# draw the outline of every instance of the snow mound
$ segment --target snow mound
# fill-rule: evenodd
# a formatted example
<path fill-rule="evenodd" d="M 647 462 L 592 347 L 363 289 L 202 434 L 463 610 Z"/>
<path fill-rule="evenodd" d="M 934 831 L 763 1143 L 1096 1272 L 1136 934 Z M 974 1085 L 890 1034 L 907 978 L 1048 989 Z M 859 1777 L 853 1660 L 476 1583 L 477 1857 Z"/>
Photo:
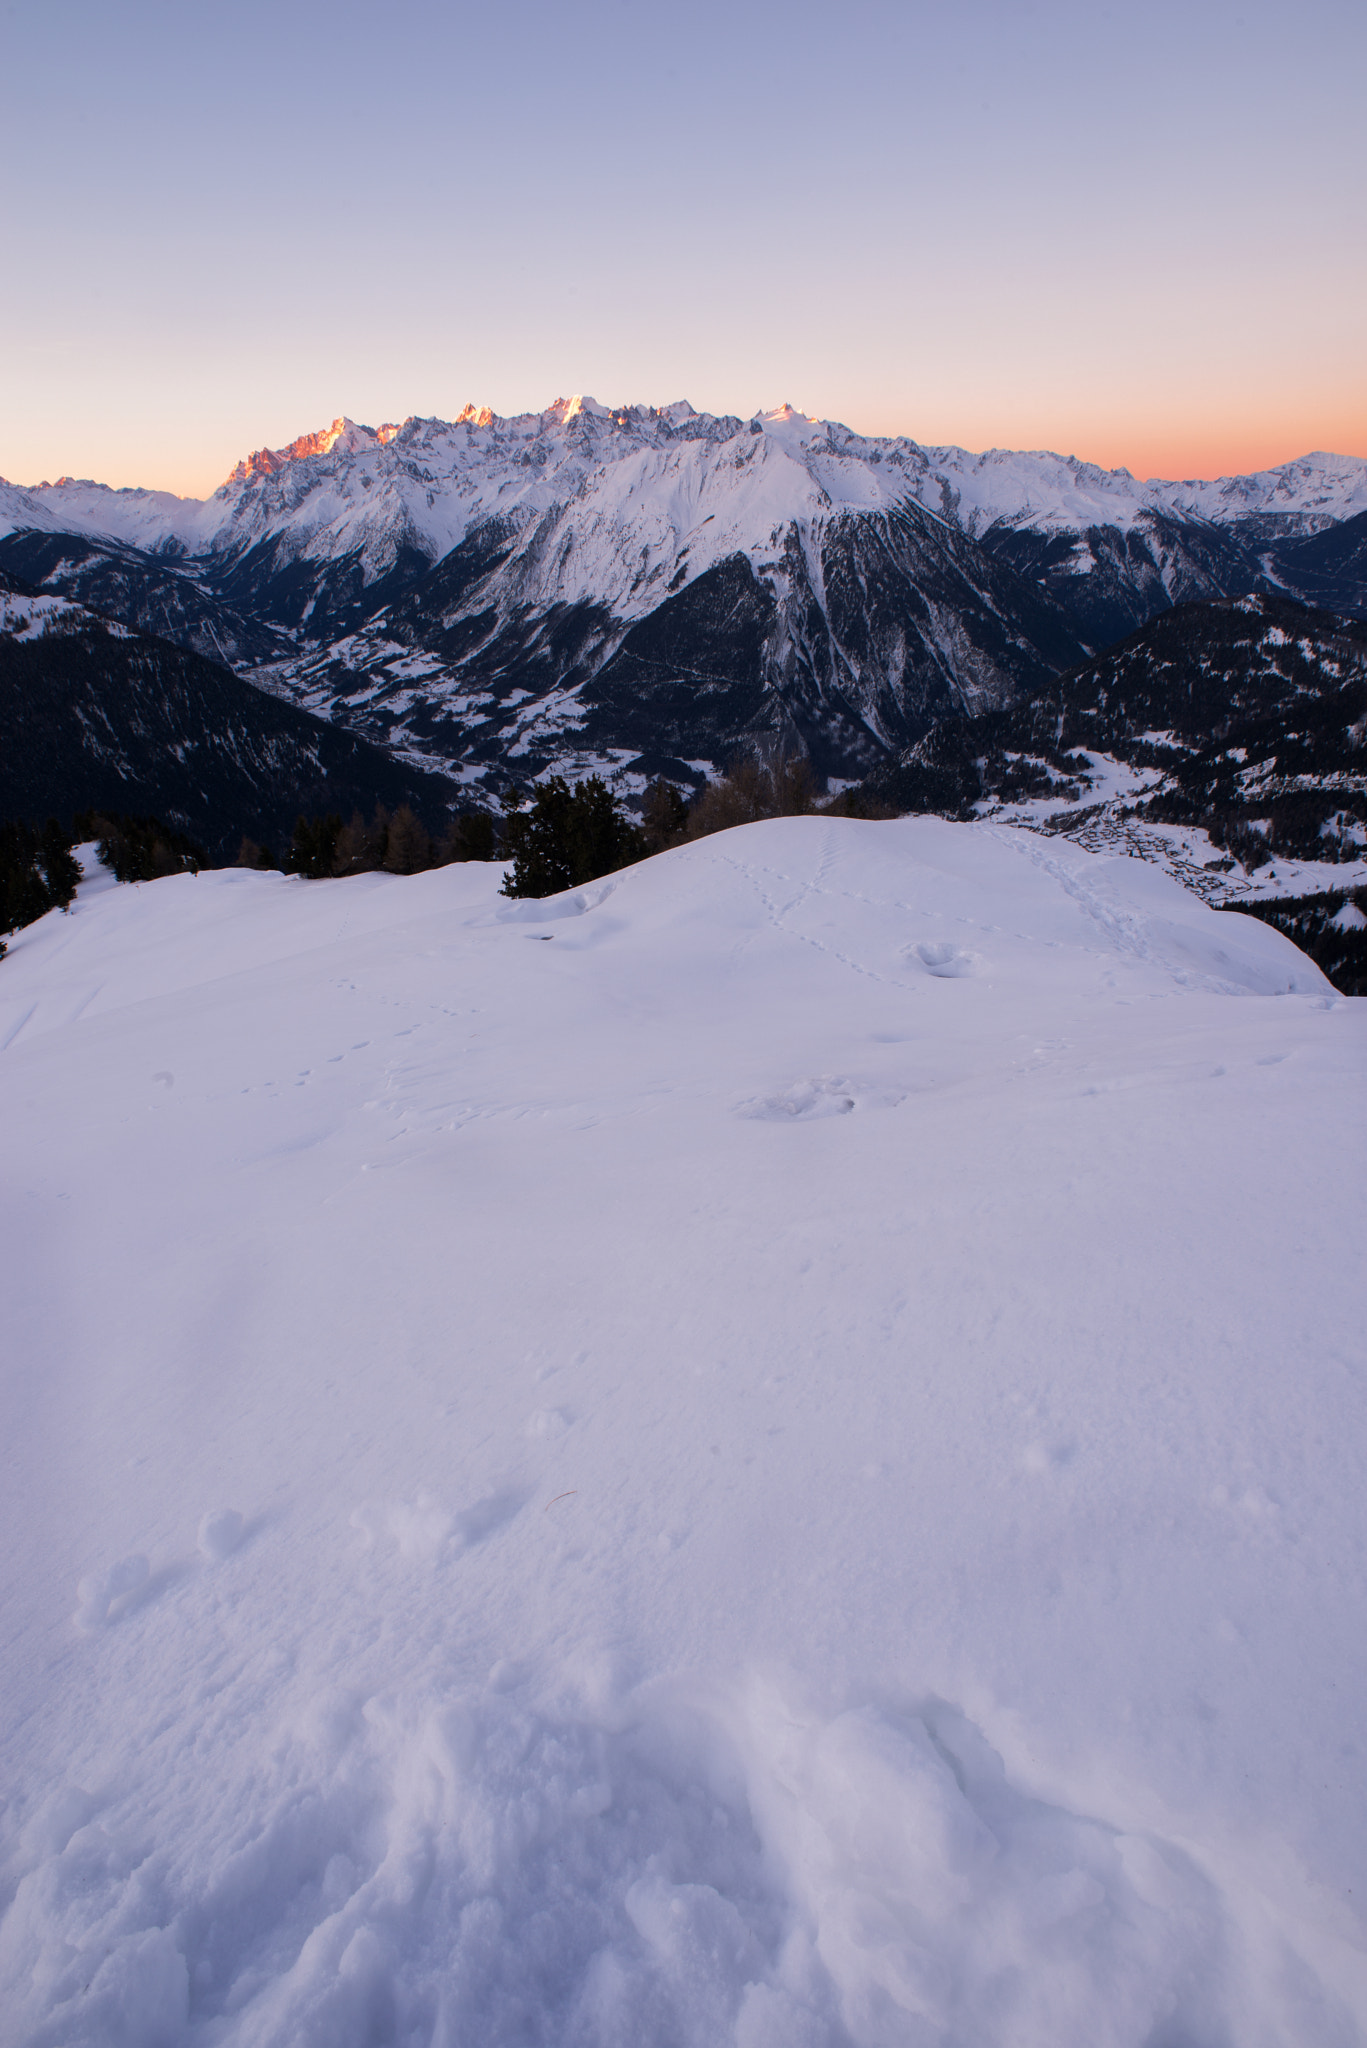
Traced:
<path fill-rule="evenodd" d="M 99 878 L 15 940 L 0 972 L 8 1263 L 0 1532 L 6 1635 L 0 1667 L 0 2033 L 23 2048 L 349 2048 L 378 2043 L 774 2048 L 1360 2043 L 1367 2037 L 1360 1703 L 1366 1683 L 1360 1269 L 1365 1014 L 1266 924 L 1213 911 L 1151 867 L 994 826 L 808 819 L 731 831 L 546 903 L 509 903 L 494 867 L 318 883 L 232 870 L 120 889 Z"/>
<path fill-rule="evenodd" d="M 823 1718 L 762 1683 L 728 1697 L 659 1686 L 605 1714 L 582 1699 L 540 1703 L 496 1687 L 436 1702 L 332 1695 L 309 1727 L 275 1732 L 281 1782 L 208 1867 L 185 1850 L 152 1859 L 86 1795 L 65 1793 L 33 1832 L 4 1933 L 31 2039 L 95 2048 L 114 2041 L 232 2040 L 290 2048 L 363 2048 L 376 2041 L 562 2042 L 878 2048 L 956 2040 L 1132 2044 L 1258 2038 L 1350 2038 L 1348 2015 L 1315 1991 L 1304 1958 L 1265 1941 L 1260 1918 L 1177 1843 L 1043 1801 L 1013 1783 L 979 1728 L 939 1700 L 891 1712 L 869 1702 Z"/>

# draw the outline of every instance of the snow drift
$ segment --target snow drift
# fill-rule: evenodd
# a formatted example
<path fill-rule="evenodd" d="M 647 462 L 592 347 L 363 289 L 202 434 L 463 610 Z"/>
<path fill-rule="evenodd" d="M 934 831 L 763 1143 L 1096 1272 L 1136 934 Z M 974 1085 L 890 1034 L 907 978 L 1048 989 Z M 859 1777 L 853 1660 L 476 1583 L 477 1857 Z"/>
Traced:
<path fill-rule="evenodd" d="M 736 2043 L 741 2045 L 1357 2043 L 1367 2023 L 1363 1938 L 1362 1015 L 1271 929 L 1208 909 L 1152 869 L 988 827 L 795 819 L 727 833 L 547 904 L 504 902 L 483 867 L 315 884 L 231 871 L 118 890 L 101 882 L 18 938 L 0 973 L 8 1245 L 0 1973 L 7 2040 L 29 2044 Z"/>

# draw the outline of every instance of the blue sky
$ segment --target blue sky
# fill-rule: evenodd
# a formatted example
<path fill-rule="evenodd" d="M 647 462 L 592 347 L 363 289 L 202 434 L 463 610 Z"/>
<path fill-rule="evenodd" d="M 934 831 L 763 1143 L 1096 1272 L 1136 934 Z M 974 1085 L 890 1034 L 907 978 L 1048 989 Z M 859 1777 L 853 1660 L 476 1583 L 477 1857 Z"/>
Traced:
<path fill-rule="evenodd" d="M 860 429 L 969 445 L 1049 446 L 1148 474 L 1215 474 L 1320 448 L 1367 455 L 1367 120 L 1367 7 L 1327 0 L 1105 6 L 1062 0 L 967 0 L 958 5 L 604 4 L 555 8 L 527 0 L 492 7 L 132 0 L 0 0 L 0 176 L 4 293 L 0 335 L 0 474 L 25 483 L 65 472 L 204 493 L 252 446 L 280 444 L 343 413 L 372 422 L 487 403 L 502 413 L 542 407 L 563 392 L 747 413 L 785 399 Z"/>

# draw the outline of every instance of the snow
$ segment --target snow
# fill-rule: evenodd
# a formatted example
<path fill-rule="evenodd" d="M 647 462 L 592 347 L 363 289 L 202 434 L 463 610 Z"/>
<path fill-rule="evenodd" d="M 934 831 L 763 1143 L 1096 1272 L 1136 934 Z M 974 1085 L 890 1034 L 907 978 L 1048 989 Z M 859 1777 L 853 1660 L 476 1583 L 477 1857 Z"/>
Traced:
<path fill-rule="evenodd" d="M 31 643 L 54 635 L 76 632 L 92 627 L 112 636 L 125 639 L 131 637 L 127 629 L 112 620 L 94 616 L 82 606 L 59 597 L 42 594 L 27 596 L 0 589 L 0 633 L 11 637 L 14 641 Z"/>
<path fill-rule="evenodd" d="M 635 617 L 652 608 L 686 554 L 689 579 L 737 550 L 760 566 L 777 533 L 843 513 L 877 513 L 908 501 L 977 535 L 997 521 L 1081 535 L 1098 523 L 1127 530 L 1155 509 L 1219 523 L 1269 513 L 1291 517 L 1310 529 L 1367 509 L 1367 460 L 1319 452 L 1246 478 L 1146 481 L 1057 454 L 922 446 L 908 437 L 866 437 L 783 404 L 748 419 L 696 413 L 688 403 L 611 408 L 582 395 L 556 401 L 543 412 L 504 418 L 468 405 L 455 422 L 418 418 L 374 430 L 344 417 L 278 451 L 257 450 L 205 501 L 65 479 L 28 488 L 0 482 L 0 533 L 26 527 L 112 538 L 179 557 L 223 559 L 278 535 L 285 559 L 324 560 L 357 552 L 368 584 L 393 567 L 402 547 L 415 547 L 435 561 L 495 514 L 530 538 L 547 514 L 558 522 L 553 540 L 541 534 L 522 565 L 529 602 L 567 602 L 589 593 Z M 1080 543 L 1072 567 L 1088 570 L 1091 556 Z"/>
<path fill-rule="evenodd" d="M 975 805 L 978 816 L 996 825 L 1023 829 L 1094 852 L 1106 853 L 1151 863 L 1212 904 L 1226 906 L 1246 900 L 1268 900 L 1330 892 L 1350 892 L 1367 886 L 1367 846 L 1357 860 L 1315 860 L 1279 853 L 1274 860 L 1250 871 L 1215 843 L 1202 827 L 1153 822 L 1134 814 L 1135 806 L 1159 791 L 1166 777 L 1161 769 L 1139 767 L 1098 751 L 1076 750 L 1086 767 L 1071 774 L 1083 797 L 1049 796 L 1002 802 L 990 798 Z M 1253 789 L 1276 769 L 1264 763 L 1237 778 L 1245 790 Z M 1150 731 L 1139 738 L 1162 746 L 1180 745 L 1171 734 Z M 1249 828 L 1267 834 L 1271 818 L 1243 820 Z M 1245 749 L 1229 749 L 1230 756 L 1243 758 Z"/>
<path fill-rule="evenodd" d="M 6 1242 L 0 1992 L 7 2044 L 334 2048 L 381 2042 L 859 2048 L 929 2044 L 1356 2043 L 1367 2033 L 1361 1306 L 1364 1014 L 1270 927 L 1212 911 L 1153 867 L 995 825 L 810 819 L 744 827 L 543 904 L 502 899 L 497 867 L 317 883 L 231 870 L 118 889 L 103 878 L 15 939 L 0 972 Z"/>

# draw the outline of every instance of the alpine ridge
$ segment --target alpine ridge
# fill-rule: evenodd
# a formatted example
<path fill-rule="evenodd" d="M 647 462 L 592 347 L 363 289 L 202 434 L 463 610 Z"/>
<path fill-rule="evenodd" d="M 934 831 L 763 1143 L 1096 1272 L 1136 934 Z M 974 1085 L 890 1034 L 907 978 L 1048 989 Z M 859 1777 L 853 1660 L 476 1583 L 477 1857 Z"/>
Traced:
<path fill-rule="evenodd" d="M 0 483 L 0 566 L 38 586 L 185 644 L 368 739 L 492 786 L 554 768 L 696 779 L 754 736 L 782 737 L 827 776 L 857 778 L 916 743 L 937 719 L 1006 707 L 1175 603 L 1270 593 L 1367 616 L 1367 461 L 1320 452 L 1246 478 L 1149 482 L 1054 453 L 969 452 L 859 435 L 785 403 L 747 419 L 696 412 L 690 404 L 609 407 L 579 394 L 512 419 L 468 405 L 455 421 L 415 417 L 371 429 L 344 416 L 278 450 L 255 450 L 206 501 L 65 479 L 29 489 Z"/>

